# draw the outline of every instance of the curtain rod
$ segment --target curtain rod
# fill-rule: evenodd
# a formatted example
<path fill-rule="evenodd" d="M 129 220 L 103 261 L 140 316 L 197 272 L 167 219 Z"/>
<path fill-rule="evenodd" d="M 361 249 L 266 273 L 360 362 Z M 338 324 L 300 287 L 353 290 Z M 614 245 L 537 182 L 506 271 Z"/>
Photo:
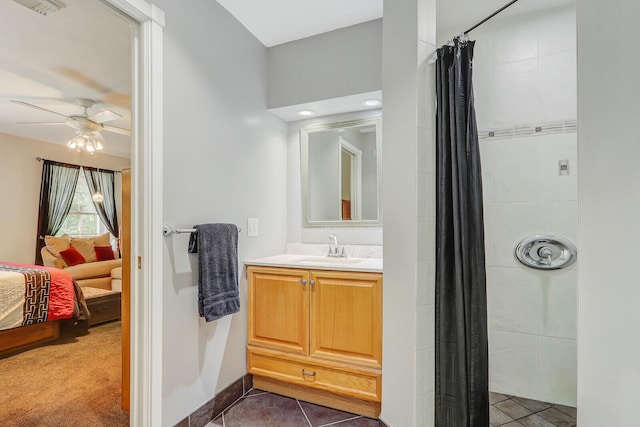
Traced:
<path fill-rule="evenodd" d="M 497 15 L 517 2 L 519 0 L 513 0 L 494 12 L 473 26 L 460 34 L 458 37 L 466 36 L 472 31 L 485 23 Z M 434 63 L 438 56 L 438 50 L 436 50 L 430 54 L 428 58 L 429 63 Z M 447 45 L 452 46 L 455 38 L 453 38 L 449 40 L 444 44 Z"/>
<path fill-rule="evenodd" d="M 110 172 L 119 173 L 123 172 L 120 170 L 112 170 L 104 168 L 100 168 L 96 167 L 80 165 L 68 163 L 60 162 L 52 160 L 46 159 L 39 157 L 35 157 L 36 161 L 40 162 L 41 161 L 49 161 L 49 162 L 64 166 L 76 168 L 82 168 L 92 170 Z"/>
<path fill-rule="evenodd" d="M 502 7 L 470 28 L 465 31 L 464 32 L 465 35 L 472 31 L 483 24 L 491 19 L 518 1 L 519 0 L 512 0 L 512 1 Z"/>

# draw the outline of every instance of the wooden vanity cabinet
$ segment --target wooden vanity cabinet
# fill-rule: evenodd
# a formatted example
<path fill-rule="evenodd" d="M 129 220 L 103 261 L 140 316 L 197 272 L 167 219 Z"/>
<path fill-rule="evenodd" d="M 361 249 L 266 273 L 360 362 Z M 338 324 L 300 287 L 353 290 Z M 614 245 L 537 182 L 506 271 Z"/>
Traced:
<path fill-rule="evenodd" d="M 254 384 L 258 388 L 373 417 L 379 417 L 381 396 L 382 274 L 369 273 L 248 266 L 248 371 L 254 375 Z"/>

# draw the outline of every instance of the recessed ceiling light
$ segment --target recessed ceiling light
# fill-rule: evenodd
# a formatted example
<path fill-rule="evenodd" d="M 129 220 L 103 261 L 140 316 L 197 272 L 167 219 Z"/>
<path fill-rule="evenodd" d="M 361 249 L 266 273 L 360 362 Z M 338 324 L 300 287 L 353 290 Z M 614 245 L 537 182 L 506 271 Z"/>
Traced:
<path fill-rule="evenodd" d="M 311 110 L 300 110 L 299 112 L 298 110 L 298 115 L 303 116 L 310 116 L 314 114 L 315 113 Z"/>
<path fill-rule="evenodd" d="M 381 105 L 382 103 L 383 102 L 379 99 L 375 99 L 371 98 L 373 99 L 367 99 L 362 102 L 362 105 L 366 107 L 376 107 Z"/>

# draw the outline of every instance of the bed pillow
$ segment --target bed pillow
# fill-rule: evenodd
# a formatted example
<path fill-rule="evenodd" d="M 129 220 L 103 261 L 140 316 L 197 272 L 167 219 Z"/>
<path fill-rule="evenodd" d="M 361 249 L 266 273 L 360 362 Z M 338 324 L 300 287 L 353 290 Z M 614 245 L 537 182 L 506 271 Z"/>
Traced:
<path fill-rule="evenodd" d="M 65 261 L 69 266 L 72 266 L 80 264 L 85 263 L 85 259 L 81 253 L 74 247 L 71 247 L 67 249 L 60 252 L 60 254 Z"/>
<path fill-rule="evenodd" d="M 103 246 L 94 246 L 94 250 L 96 255 L 97 261 L 100 261 L 111 260 L 115 259 L 113 249 L 110 245 L 107 245 Z"/>

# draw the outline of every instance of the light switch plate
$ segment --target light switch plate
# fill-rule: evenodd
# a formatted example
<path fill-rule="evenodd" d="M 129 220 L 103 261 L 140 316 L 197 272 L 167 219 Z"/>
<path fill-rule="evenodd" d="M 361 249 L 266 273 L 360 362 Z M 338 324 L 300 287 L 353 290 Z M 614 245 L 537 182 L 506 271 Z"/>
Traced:
<path fill-rule="evenodd" d="M 253 237 L 258 236 L 259 232 L 259 222 L 258 218 L 248 218 L 247 221 L 247 233 L 248 237 Z"/>

